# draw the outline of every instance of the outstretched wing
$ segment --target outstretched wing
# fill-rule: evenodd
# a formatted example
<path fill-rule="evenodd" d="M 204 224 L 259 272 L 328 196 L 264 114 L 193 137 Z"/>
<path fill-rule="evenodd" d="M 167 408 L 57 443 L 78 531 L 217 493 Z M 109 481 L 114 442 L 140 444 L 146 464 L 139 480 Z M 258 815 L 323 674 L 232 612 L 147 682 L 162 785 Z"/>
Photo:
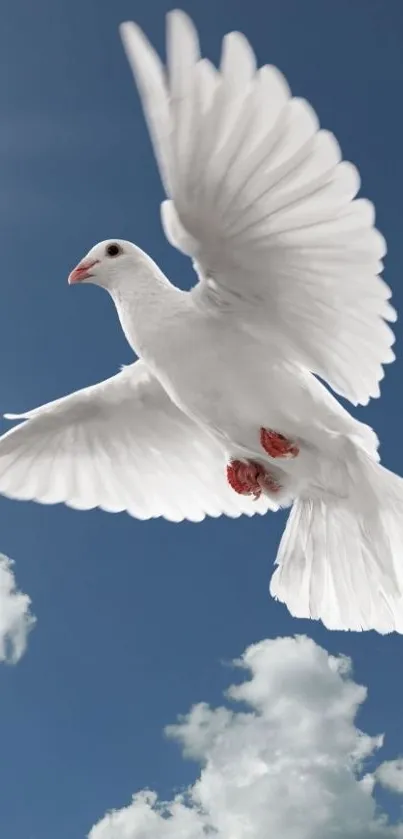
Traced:
<path fill-rule="evenodd" d="M 334 390 L 355 403 L 364 404 L 379 393 L 382 365 L 393 360 L 393 333 L 384 320 L 395 320 L 395 312 L 388 302 L 390 291 L 380 276 L 385 241 L 374 226 L 374 208 L 368 200 L 355 198 L 361 185 L 356 167 L 342 160 L 335 136 L 319 128 L 317 117 L 306 101 L 291 97 L 285 78 L 274 67 L 266 66 L 257 70 L 252 50 L 243 35 L 232 33 L 224 39 L 220 71 L 200 58 L 197 35 L 189 18 L 177 10 L 168 16 L 168 76 L 151 45 L 136 24 L 128 23 L 122 26 L 123 41 L 139 89 L 168 200 L 161 205 L 164 228 L 169 241 L 193 259 L 201 281 L 195 292 L 203 302 L 239 318 L 267 341 L 274 339 L 286 357 L 324 378 Z"/>
<path fill-rule="evenodd" d="M 10 419 L 26 420 L 0 437 L 0 493 L 15 498 L 50 503 L 62 502 L 79 509 L 101 508 L 111 512 L 126 511 L 140 519 L 162 516 L 173 521 L 185 520 L 200 521 L 205 515 L 218 516 L 224 513 L 232 517 L 275 509 L 266 497 L 255 503 L 249 498 L 236 495 L 227 484 L 223 452 L 212 438 L 177 409 L 143 362 L 138 361 L 112 378 L 36 409 L 22 416 L 6 415 Z"/>

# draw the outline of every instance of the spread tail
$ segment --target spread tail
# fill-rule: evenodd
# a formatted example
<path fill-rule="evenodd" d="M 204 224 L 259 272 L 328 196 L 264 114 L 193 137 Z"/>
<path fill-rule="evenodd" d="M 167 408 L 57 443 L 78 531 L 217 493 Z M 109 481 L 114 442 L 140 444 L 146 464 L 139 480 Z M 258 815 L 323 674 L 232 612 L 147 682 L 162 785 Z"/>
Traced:
<path fill-rule="evenodd" d="M 331 630 L 374 630 L 383 634 L 395 631 L 403 633 L 403 479 L 384 468 L 364 452 L 354 447 L 349 464 L 351 491 L 345 499 L 325 496 L 317 499 L 299 498 L 294 503 L 280 545 L 276 561 L 277 567 L 271 581 L 270 590 L 273 596 L 286 604 L 291 614 L 297 617 L 319 619 Z"/>

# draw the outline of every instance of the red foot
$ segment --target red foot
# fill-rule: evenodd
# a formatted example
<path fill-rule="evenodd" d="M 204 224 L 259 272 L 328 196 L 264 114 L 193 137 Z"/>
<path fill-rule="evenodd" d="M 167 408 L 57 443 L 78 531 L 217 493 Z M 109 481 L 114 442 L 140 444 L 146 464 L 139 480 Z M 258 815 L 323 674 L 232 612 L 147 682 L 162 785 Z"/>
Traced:
<path fill-rule="evenodd" d="M 232 489 L 239 494 L 246 495 L 253 495 L 256 500 L 260 497 L 263 490 L 273 493 L 277 493 L 281 489 L 280 485 L 268 471 L 260 464 L 253 461 L 247 461 L 233 460 L 227 467 L 227 479 Z"/>
<path fill-rule="evenodd" d="M 295 444 L 279 433 L 269 429 L 261 428 L 260 431 L 260 442 L 264 450 L 273 458 L 295 458 L 299 453 L 299 447 Z"/>

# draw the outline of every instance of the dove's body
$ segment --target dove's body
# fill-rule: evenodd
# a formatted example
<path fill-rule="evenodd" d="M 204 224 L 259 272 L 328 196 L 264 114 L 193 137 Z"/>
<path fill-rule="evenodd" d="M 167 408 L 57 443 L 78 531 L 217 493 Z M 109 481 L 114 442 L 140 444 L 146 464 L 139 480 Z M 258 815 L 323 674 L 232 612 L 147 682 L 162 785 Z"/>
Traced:
<path fill-rule="evenodd" d="M 201 304 L 198 289 L 184 293 L 171 284 L 149 257 L 133 245 L 133 265 L 129 270 L 120 273 L 110 291 L 128 342 L 158 380 L 174 404 L 190 418 L 214 436 L 227 459 L 238 456 L 270 460 L 259 444 L 259 429 L 264 426 L 279 430 L 288 437 L 298 440 L 299 458 L 275 462 L 275 472 L 285 491 L 274 499 L 288 503 L 302 492 L 310 497 L 327 495 L 344 497 L 349 494 L 345 439 L 350 438 L 376 458 L 377 439 L 372 429 L 354 419 L 311 373 L 282 355 L 282 345 L 269 337 L 264 347 L 258 337 L 245 330 L 228 306 L 224 313 L 217 311 L 215 302 Z"/>
<path fill-rule="evenodd" d="M 403 480 L 379 465 L 376 433 L 350 416 L 319 380 L 356 405 L 378 395 L 384 365 L 393 360 L 393 334 L 386 322 L 395 319 L 388 288 L 380 277 L 386 244 L 374 225 L 374 207 L 364 199 L 355 199 L 361 184 L 356 168 L 343 160 L 334 136 L 320 128 L 315 114 L 305 101 L 292 98 L 285 79 L 272 67 L 257 68 L 251 48 L 238 32 L 225 38 L 220 71 L 200 57 L 197 36 L 188 17 L 176 11 L 168 18 L 168 75 L 150 44 L 135 24 L 124 25 L 122 36 L 139 89 L 168 201 L 162 204 L 163 227 L 170 242 L 193 260 L 199 283 L 186 294 L 171 285 L 152 260 L 132 243 L 118 240 L 98 243 L 70 275 L 70 283 L 88 280 L 107 289 L 114 300 L 124 332 L 140 360 L 111 379 L 25 414 L 23 423 L 0 438 L 0 492 L 10 496 L 88 509 L 97 506 L 110 511 L 126 510 L 140 519 L 160 515 L 174 521 L 212 516 L 262 513 L 295 500 L 280 547 L 270 589 L 297 616 L 321 618 L 329 628 L 403 630 Z"/>

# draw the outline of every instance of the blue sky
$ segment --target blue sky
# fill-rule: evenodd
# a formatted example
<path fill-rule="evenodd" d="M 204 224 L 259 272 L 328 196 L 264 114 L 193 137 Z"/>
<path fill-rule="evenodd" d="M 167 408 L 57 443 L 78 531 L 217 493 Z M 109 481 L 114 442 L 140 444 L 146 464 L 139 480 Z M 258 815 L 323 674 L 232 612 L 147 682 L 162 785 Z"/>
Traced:
<path fill-rule="evenodd" d="M 163 796 L 194 779 L 196 770 L 160 732 L 199 699 L 218 704 L 223 690 L 233 679 L 224 665 L 260 638 L 307 633 L 328 650 L 352 655 L 357 680 L 369 687 L 369 699 L 358 720 L 369 733 L 386 730 L 385 758 L 403 751 L 402 699 L 403 638 L 330 633 L 318 624 L 290 619 L 284 607 L 268 598 L 268 579 L 285 518 L 281 514 L 260 520 L 208 521 L 200 525 L 137 522 L 126 516 L 75 512 L 62 507 L 43 507 L 0 499 L 0 549 L 15 559 L 18 585 L 30 595 L 38 621 L 25 656 L 15 669 L 3 665 L 0 674 L 0 833 L 12 839 L 81 839 L 108 808 L 126 805 L 135 789 L 152 786 Z M 21 411 L 111 375 L 132 358 L 108 296 L 95 287 L 67 288 L 67 273 L 95 242 L 110 237 L 130 238 L 149 252 L 173 280 L 185 288 L 193 281 L 191 266 L 165 242 L 158 217 L 162 192 L 139 105 L 116 30 L 120 20 L 136 19 L 161 52 L 163 48 L 164 16 L 172 5 L 164 0 L 35 0 L 4 4 L 0 34 L 1 73 L 0 190 L 1 281 L 0 334 L 0 412 Z M 359 165 L 365 194 L 376 203 L 378 224 L 389 244 L 386 274 L 398 309 L 402 310 L 401 247 L 403 224 L 403 124 L 400 105 L 403 80 L 403 7 L 400 0 L 338 0 L 337 4 L 314 0 L 273 2 L 225 0 L 217 4 L 196 0 L 180 4 L 196 21 L 205 54 L 217 60 L 220 38 L 231 29 L 241 29 L 250 39 L 261 63 L 274 63 L 285 73 L 295 94 L 305 96 L 317 110 L 323 126 L 335 131 L 346 157 Z M 403 475 L 401 326 L 397 324 L 398 360 L 387 372 L 380 399 L 360 413 L 380 434 L 383 462 Z"/>

